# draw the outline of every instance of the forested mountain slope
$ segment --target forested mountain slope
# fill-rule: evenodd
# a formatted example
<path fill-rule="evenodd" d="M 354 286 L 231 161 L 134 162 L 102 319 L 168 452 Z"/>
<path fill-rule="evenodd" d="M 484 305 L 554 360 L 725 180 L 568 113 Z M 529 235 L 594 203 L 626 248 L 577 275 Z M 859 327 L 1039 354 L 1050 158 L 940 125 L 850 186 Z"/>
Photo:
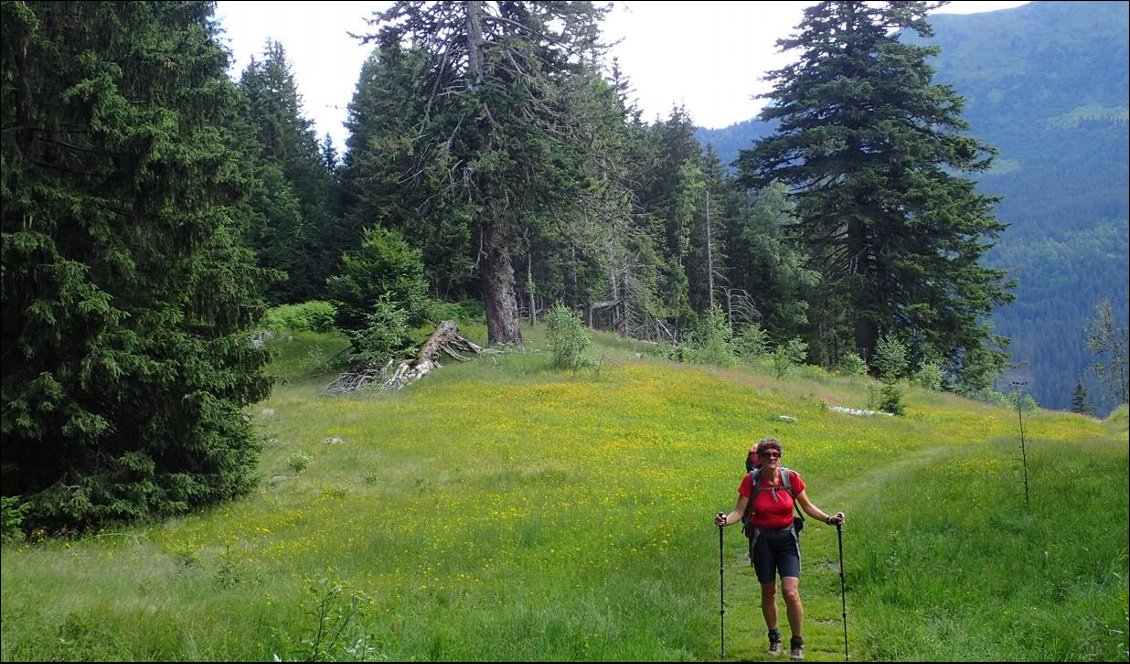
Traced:
<path fill-rule="evenodd" d="M 980 178 L 979 190 L 1003 197 L 996 212 L 1009 227 L 996 247 L 985 256 L 989 265 L 1006 269 L 1019 280 L 1015 303 L 994 313 L 996 331 L 1012 339 L 1011 351 L 1017 366 L 1002 381 L 1023 380 L 1040 405 L 1053 408 L 1070 408 L 1072 389 L 1080 378 L 1088 384 L 1090 398 L 1103 415 L 1112 404 L 1087 370 L 1094 359 L 1085 342 L 1084 329 L 1101 298 L 1109 298 L 1122 325 L 1126 326 L 1128 269 L 1128 98 L 1130 94 L 1127 2 L 1034 2 L 1014 9 L 968 15 L 936 15 L 932 22 L 936 33 L 931 42 L 942 49 L 935 63 L 937 82 L 951 84 L 966 100 L 965 116 L 974 135 L 1000 151 L 993 169 Z M 743 148 L 772 131 L 765 123 L 752 119 L 721 130 L 699 130 L 700 141 L 713 144 L 724 163 L 730 163 Z"/>

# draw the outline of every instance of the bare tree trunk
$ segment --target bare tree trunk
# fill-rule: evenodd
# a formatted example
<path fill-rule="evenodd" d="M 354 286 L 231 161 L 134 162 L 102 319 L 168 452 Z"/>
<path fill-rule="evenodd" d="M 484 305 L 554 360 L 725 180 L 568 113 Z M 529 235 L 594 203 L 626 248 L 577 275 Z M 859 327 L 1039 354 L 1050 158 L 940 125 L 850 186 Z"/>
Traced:
<path fill-rule="evenodd" d="M 619 314 L 619 318 L 618 333 L 621 338 L 626 338 L 628 335 L 628 319 L 629 313 L 628 306 L 628 277 L 626 272 L 620 275 L 619 287 L 617 290 L 617 296 L 620 303 L 618 306 Z"/>
<path fill-rule="evenodd" d="M 467 23 L 469 69 L 472 87 L 476 87 L 483 83 L 483 48 L 484 44 L 483 31 L 483 11 L 482 2 L 478 0 L 469 0 L 467 4 Z"/>
<path fill-rule="evenodd" d="M 482 269 L 483 293 L 488 331 L 488 345 L 514 345 L 521 348 L 523 341 L 518 323 L 519 309 L 514 286 L 514 271 L 506 245 L 505 221 L 498 211 L 489 176 L 484 176 L 479 183 L 479 192 L 484 202 L 487 216 L 482 225 L 484 259 Z M 469 71 L 474 87 L 483 82 L 483 6 L 480 0 L 468 0 L 467 29 L 469 56 Z"/>
<path fill-rule="evenodd" d="M 529 243 L 527 239 L 527 281 L 526 285 L 529 290 L 528 294 L 529 298 L 530 322 L 531 326 L 536 325 L 536 303 L 532 275 L 532 252 Z"/>
<path fill-rule="evenodd" d="M 855 309 L 854 338 L 856 349 L 869 365 L 875 353 L 879 334 L 878 325 L 870 313 L 860 313 L 865 308 L 857 291 L 851 295 L 851 305 Z M 852 270 L 860 279 L 860 283 L 868 283 L 868 273 L 870 269 L 870 262 L 867 257 L 867 249 L 866 232 L 861 222 L 852 218 L 847 224 L 847 248 Z M 868 373 L 874 378 L 878 378 L 878 369 L 872 364 Z"/>
<path fill-rule="evenodd" d="M 711 310 L 714 306 L 714 289 L 713 242 L 710 212 L 710 192 L 708 188 L 706 192 L 705 206 L 706 218 L 706 238 L 707 260 L 708 303 Z"/>
<path fill-rule="evenodd" d="M 504 242 L 503 223 L 495 218 L 489 220 L 483 230 L 483 250 L 485 254 L 482 271 L 484 304 L 485 302 L 489 345 L 514 345 L 520 347 L 524 344 L 518 323 L 519 317 L 519 309 L 514 287 L 514 273 L 510 257 Z"/>

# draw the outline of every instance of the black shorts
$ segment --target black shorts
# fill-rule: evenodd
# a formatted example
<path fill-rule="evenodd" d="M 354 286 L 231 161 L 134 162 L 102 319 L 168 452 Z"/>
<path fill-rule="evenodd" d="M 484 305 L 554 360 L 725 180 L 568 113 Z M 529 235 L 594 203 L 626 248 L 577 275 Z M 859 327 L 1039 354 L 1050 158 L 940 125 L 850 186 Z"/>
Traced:
<path fill-rule="evenodd" d="M 792 527 L 784 529 L 755 529 L 755 534 L 750 543 L 750 559 L 760 583 L 775 583 L 777 572 L 782 577 L 800 577 L 801 563 L 799 539 Z"/>

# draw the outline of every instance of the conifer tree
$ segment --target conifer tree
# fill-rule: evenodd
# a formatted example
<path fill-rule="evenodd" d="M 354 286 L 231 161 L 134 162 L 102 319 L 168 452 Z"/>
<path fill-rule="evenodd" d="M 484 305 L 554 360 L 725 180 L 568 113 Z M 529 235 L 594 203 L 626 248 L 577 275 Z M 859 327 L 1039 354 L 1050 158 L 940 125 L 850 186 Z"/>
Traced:
<path fill-rule="evenodd" d="M 677 342 L 682 333 L 692 331 L 697 325 L 696 311 L 691 306 L 691 286 L 688 267 L 692 273 L 692 238 L 696 228 L 704 219 L 706 185 L 703 172 L 701 149 L 695 135 L 693 120 L 682 107 L 674 107 L 665 121 L 658 122 L 649 129 L 647 168 L 642 172 L 638 196 L 646 230 L 652 239 L 659 260 L 658 297 L 662 305 L 662 316 L 672 328 L 668 341 Z"/>
<path fill-rule="evenodd" d="M 302 302 L 323 297 L 326 277 L 333 272 L 343 251 L 356 242 L 357 237 L 343 232 L 338 226 L 336 186 L 332 170 L 332 144 L 318 144 L 312 121 L 305 117 L 301 98 L 284 49 L 280 43 L 269 40 L 265 46 L 262 60 L 252 59 L 241 75 L 239 86 L 246 103 L 246 121 L 250 124 L 258 150 L 255 159 L 255 168 L 263 187 L 252 192 L 255 210 L 261 213 L 261 222 L 253 228 L 252 238 L 262 266 L 285 273 L 286 278 L 271 285 L 267 295 L 273 304 Z"/>
<path fill-rule="evenodd" d="M 735 292 L 729 299 L 740 315 L 736 317 L 736 322 L 756 323 L 763 328 L 771 340 L 782 344 L 797 336 L 808 327 L 811 318 L 816 318 L 810 308 L 810 302 L 817 297 L 818 274 L 805 267 L 803 256 L 789 235 L 794 207 L 783 184 L 774 182 L 758 190 L 747 192 L 741 213 L 735 216 L 727 231 L 730 254 L 729 266 L 731 286 Z"/>
<path fill-rule="evenodd" d="M 726 263 L 728 250 L 724 230 L 731 222 L 727 216 L 735 211 L 732 203 L 734 191 L 732 183 L 712 146 L 708 145 L 700 158 L 704 186 L 703 197 L 699 219 L 691 238 L 691 255 L 688 261 L 688 277 L 691 285 L 690 300 L 692 308 L 701 313 L 708 312 L 715 306 L 721 306 L 722 296 L 728 283 Z"/>
<path fill-rule="evenodd" d="M 553 302 L 560 299 L 571 306 L 588 306 L 590 325 L 611 327 L 624 336 L 655 339 L 657 324 L 664 316 L 659 296 L 660 261 L 637 206 L 633 190 L 649 167 L 647 128 L 639 121 L 640 112 L 629 96 L 628 83 L 614 60 L 611 81 L 596 77 L 573 81 L 573 92 L 567 96 L 571 113 L 578 117 L 583 151 L 586 156 L 584 178 L 591 184 L 580 191 L 579 206 L 572 207 L 541 235 L 545 253 L 531 262 L 543 268 L 538 288 L 544 302 Z"/>
<path fill-rule="evenodd" d="M 6 2 L 2 4 L 2 254 L 2 485 L 5 496 L 19 496 L 30 505 L 26 526 L 77 529 L 103 523 L 177 514 L 249 491 L 260 446 L 241 408 L 265 397 L 270 387 L 262 372 L 267 353 L 251 344 L 250 328 L 263 311 L 254 258 L 243 242 L 250 213 L 239 193 L 249 186 L 227 128 L 234 126 L 237 92 L 225 73 L 227 63 L 208 2 Z"/>
<path fill-rule="evenodd" d="M 1088 392 L 1086 387 L 1081 380 L 1077 380 L 1076 384 L 1072 392 L 1071 411 L 1080 414 L 1091 416 L 1095 414 L 1094 408 L 1091 404 L 1088 398 Z"/>
<path fill-rule="evenodd" d="M 441 195 L 449 185 L 443 161 L 423 162 L 416 145 L 418 125 L 426 113 L 427 90 L 421 89 L 426 63 L 422 50 L 406 49 L 398 43 L 376 47 L 363 64 L 348 111 L 346 149 L 339 172 L 342 192 L 343 223 L 350 233 L 361 234 L 376 226 L 394 229 L 420 252 L 433 296 L 452 300 L 473 297 L 478 293 L 473 280 L 476 256 L 471 206 L 459 198 Z"/>
<path fill-rule="evenodd" d="M 949 86 L 932 83 L 933 71 L 927 60 L 937 48 L 902 43 L 897 30 L 912 30 L 922 37 L 932 36 L 926 13 L 944 2 L 821 2 L 806 9 L 797 33 L 777 43 L 784 50 L 799 50 L 798 61 L 770 74 L 774 86 L 760 119 L 779 123 L 777 133 L 741 153 L 738 162 L 744 184 L 762 186 L 776 179 L 788 185 L 797 206 L 793 230 L 806 247 L 811 267 L 821 274 L 825 323 L 834 329 L 814 330 L 808 338 L 812 349 L 831 338 L 853 338 L 854 348 L 866 359 L 872 359 L 879 337 L 895 335 L 915 350 L 914 364 L 931 355 L 942 358 L 949 373 L 967 389 L 982 388 L 1003 365 L 1005 339 L 992 334 L 985 322 L 993 307 L 1012 300 L 1003 272 L 983 267 L 979 261 L 1005 227 L 993 217 L 994 198 L 975 193 L 975 181 L 962 176 L 987 170 L 995 151 L 966 134 L 962 98 Z M 835 353 L 821 353 L 834 364 Z"/>
<path fill-rule="evenodd" d="M 512 253 L 524 229 L 545 223 L 561 208 L 574 205 L 585 182 L 581 176 L 585 159 L 575 120 L 568 112 L 569 78 L 591 75 L 600 52 L 598 24 L 604 11 L 586 2 L 482 2 L 474 0 L 460 3 L 399 2 L 374 17 L 380 49 L 419 52 L 423 59 L 415 85 L 412 144 L 415 167 L 400 178 L 402 182 L 427 176 L 444 187 L 428 199 L 459 210 L 473 225 L 490 344 L 522 344 Z"/>

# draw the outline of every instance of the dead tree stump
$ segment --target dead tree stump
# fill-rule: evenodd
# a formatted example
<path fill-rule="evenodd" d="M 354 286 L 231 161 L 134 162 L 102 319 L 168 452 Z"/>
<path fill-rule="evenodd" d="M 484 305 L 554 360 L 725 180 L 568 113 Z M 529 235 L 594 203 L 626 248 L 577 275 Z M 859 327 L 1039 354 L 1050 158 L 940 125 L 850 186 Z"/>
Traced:
<path fill-rule="evenodd" d="M 434 332 L 423 345 L 415 358 L 400 363 L 383 385 L 387 389 L 397 389 L 424 376 L 432 370 L 441 366 L 439 362 L 441 354 L 460 362 L 468 360 L 461 352 L 480 353 L 484 349 L 459 334 L 457 324 L 449 319 L 441 322 Z"/>
<path fill-rule="evenodd" d="M 482 353 L 484 349 L 460 335 L 456 323 L 450 319 L 441 322 L 423 345 L 415 357 L 401 362 L 389 373 L 394 361 L 389 361 L 383 369 L 369 362 L 364 363 L 341 375 L 325 388 L 325 392 L 340 393 L 356 391 L 379 381 L 382 389 L 398 389 L 424 376 L 434 369 L 440 367 L 440 357 L 444 355 L 462 363 L 468 359 L 463 353 Z"/>

